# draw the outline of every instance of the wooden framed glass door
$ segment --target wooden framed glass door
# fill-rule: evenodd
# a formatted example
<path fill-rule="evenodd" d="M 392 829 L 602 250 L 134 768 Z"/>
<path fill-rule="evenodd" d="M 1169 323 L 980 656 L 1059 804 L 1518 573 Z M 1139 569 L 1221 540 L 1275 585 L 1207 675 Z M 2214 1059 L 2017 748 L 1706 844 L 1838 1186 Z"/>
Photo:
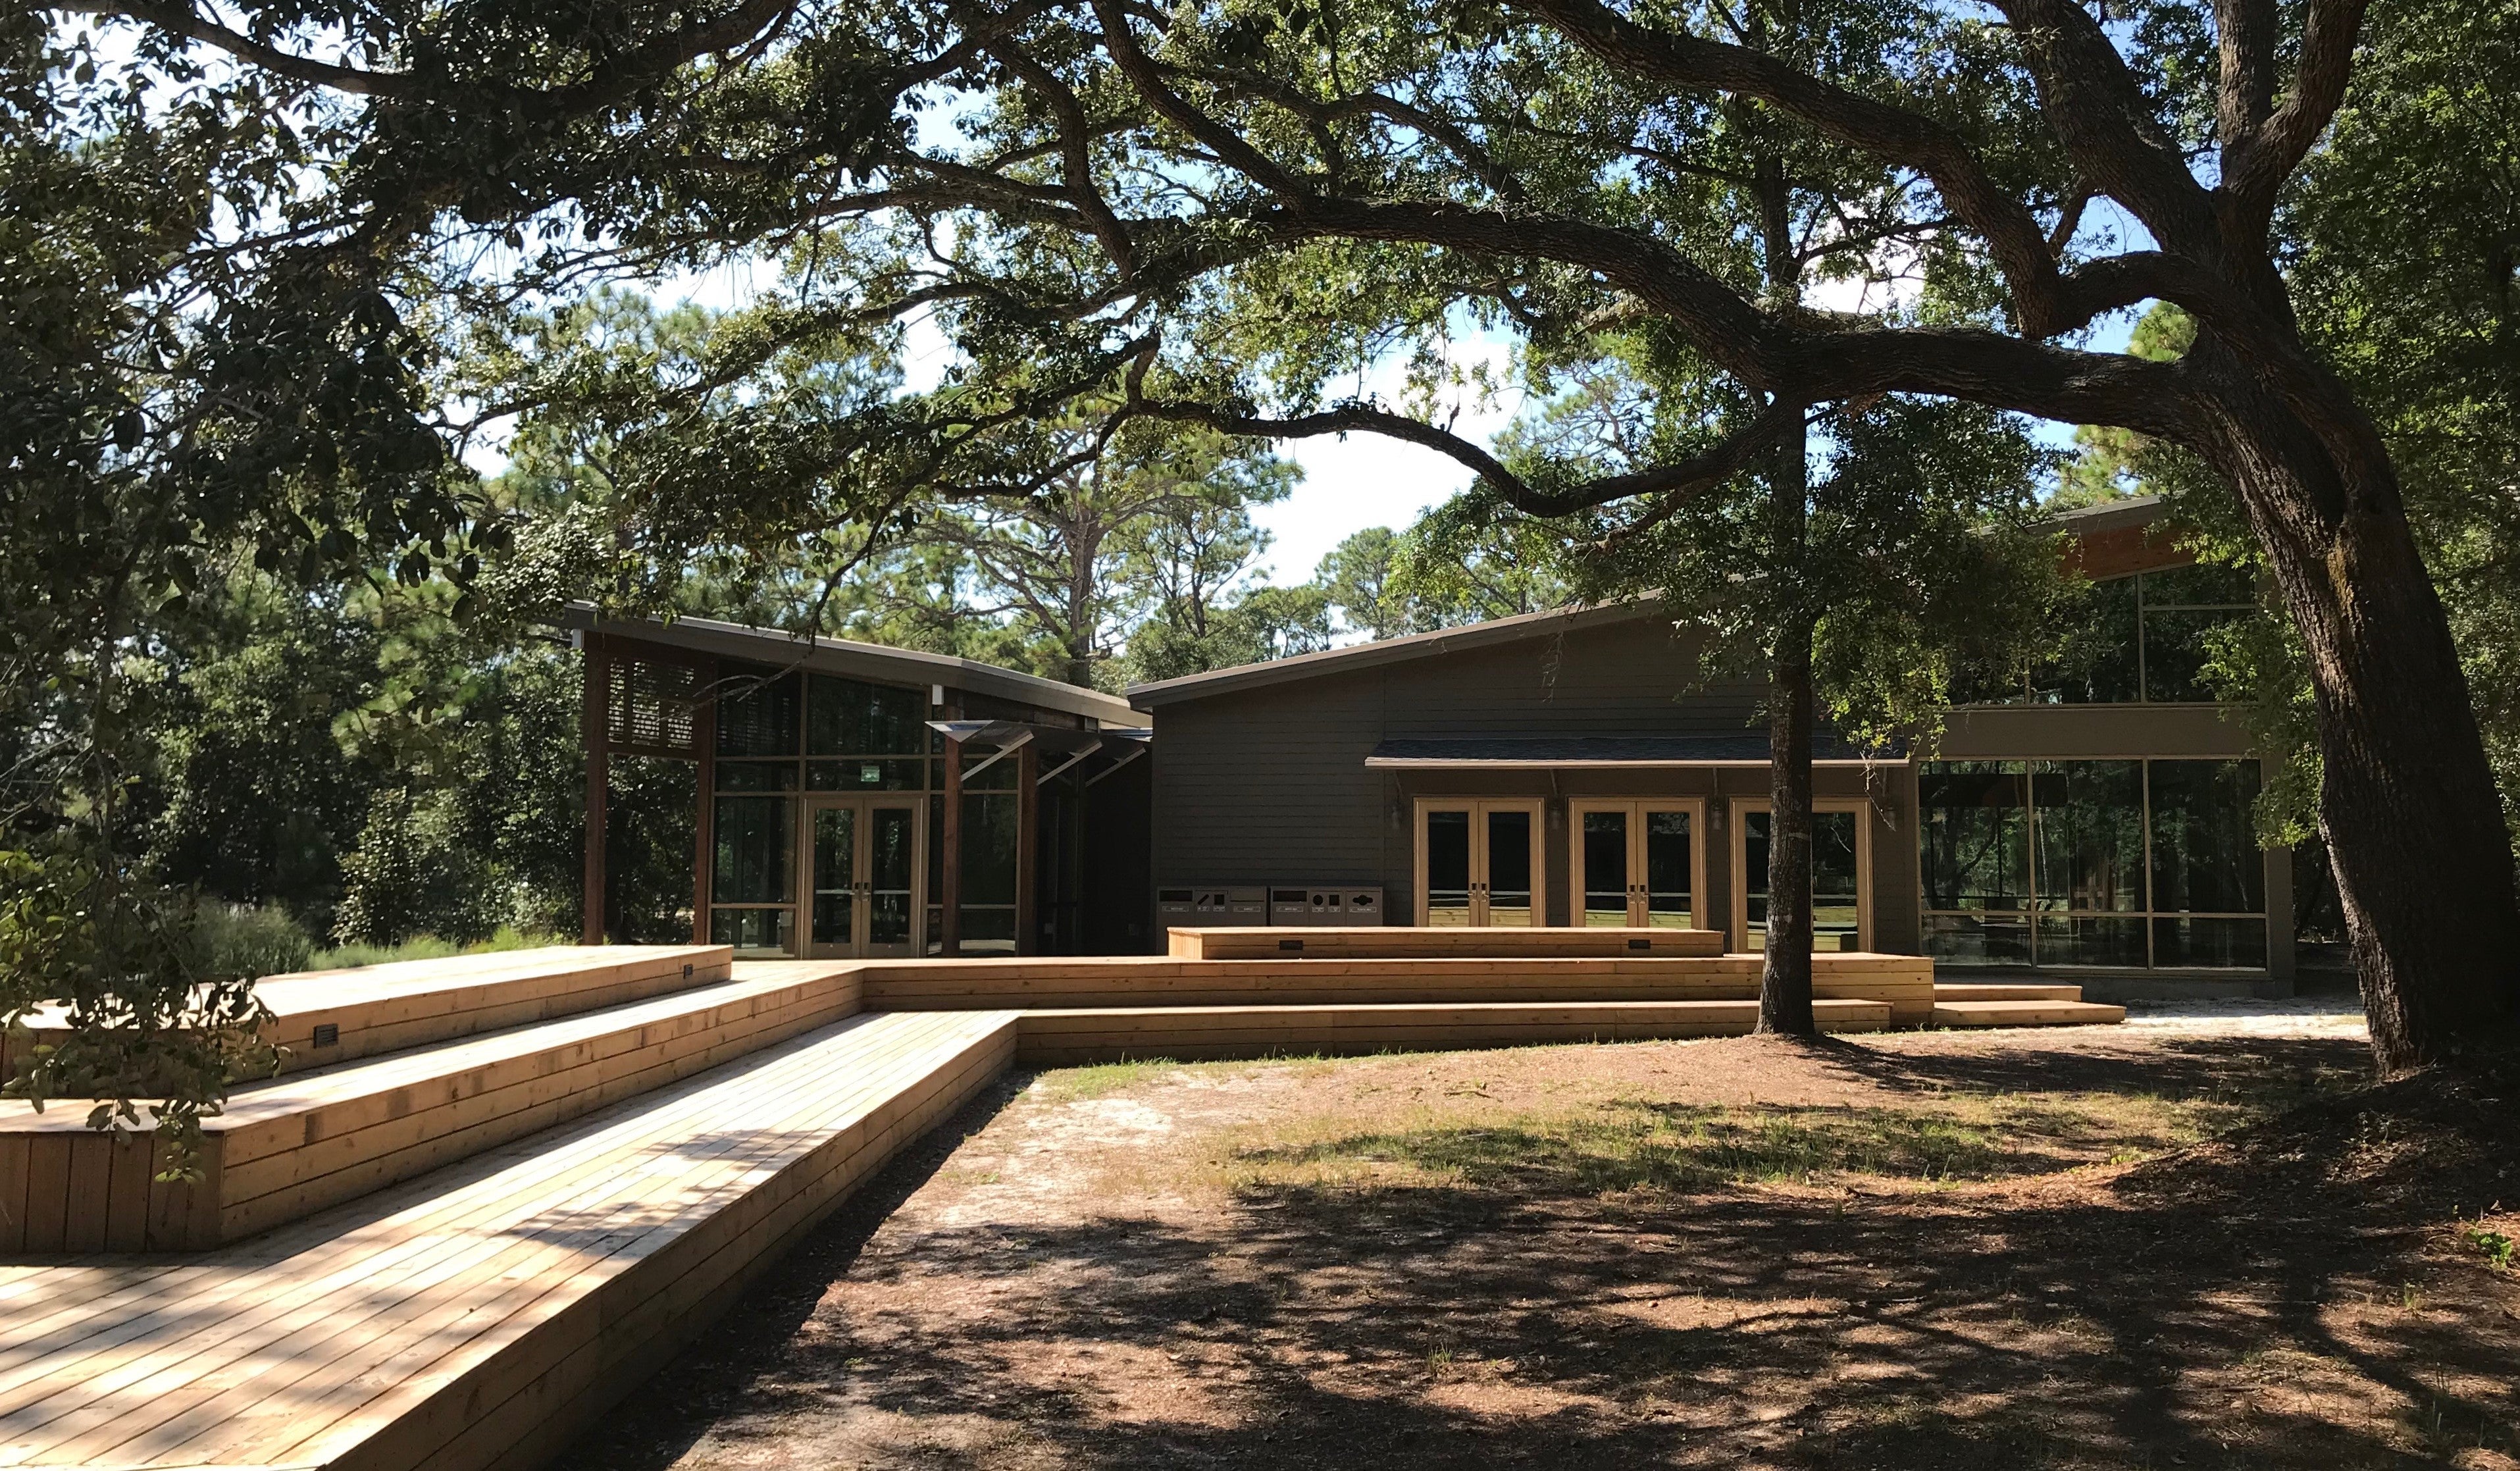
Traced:
<path fill-rule="evenodd" d="M 1417 921 L 1419 925 L 1530 927 L 1544 922 L 1542 801 L 1537 798 L 1420 798 L 1417 804 L 1416 836 L 1418 900 Z"/>
<path fill-rule="evenodd" d="M 1698 911 L 1699 875 L 1702 871 L 1702 803 L 1693 799 L 1582 799 L 1572 803 L 1572 888 L 1578 907 L 1575 923 L 1597 927 L 1707 927 Z"/>
<path fill-rule="evenodd" d="M 866 957 L 911 957 L 920 953 L 922 894 L 923 797 L 852 796 L 809 798 L 803 836 L 808 888 L 804 955 L 810 958 Z"/>
<path fill-rule="evenodd" d="M 1821 798 L 1814 801 L 1813 869 L 1813 950 L 1820 952 L 1867 950 L 1871 940 L 1869 835 L 1869 803 L 1862 799 Z M 1733 901 L 1732 931 L 1736 949 L 1752 952 L 1762 949 L 1767 918 L 1769 804 L 1765 799 L 1745 799 L 1733 803 L 1732 841 Z"/>

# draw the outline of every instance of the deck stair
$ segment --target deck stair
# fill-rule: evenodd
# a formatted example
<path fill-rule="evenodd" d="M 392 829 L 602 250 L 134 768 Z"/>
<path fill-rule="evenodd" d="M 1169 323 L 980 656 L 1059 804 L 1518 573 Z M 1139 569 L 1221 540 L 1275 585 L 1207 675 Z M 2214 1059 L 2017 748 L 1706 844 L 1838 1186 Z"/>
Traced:
<path fill-rule="evenodd" d="M 272 1015 L 261 1036 L 280 1048 L 282 1073 L 328 1066 L 394 1050 L 586 1011 L 729 978 L 733 952 L 726 946 L 564 946 L 386 963 L 353 969 L 302 972 L 265 978 L 255 985 L 255 995 Z M 25 1045 L 42 1046 L 68 1025 L 56 1007 L 29 1014 Z"/>
<path fill-rule="evenodd" d="M 1010 1061 L 1016 1032 L 1010 1012 L 855 1016 L 240 1245 L 191 1257 L 0 1267 L 0 1463 L 36 1466 L 431 1468 L 435 1471 L 534 1464 L 656 1368 L 756 1271 L 788 1248 L 853 1185 L 971 1095 Z"/>
<path fill-rule="evenodd" d="M 854 1014 L 860 1009 L 857 973 L 850 961 L 747 963 L 741 978 L 527 1025 L 292 1074 L 235 1092 L 222 1115 L 207 1121 L 199 1181 L 154 1181 L 163 1166 L 145 1137 L 87 1129 L 83 1105 L 59 1103 L 39 1113 L 22 1101 L 0 1101 L 0 1181 L 27 1181 L 26 1209 L 0 1223 L 0 1251 L 200 1250 L 251 1234 Z"/>
<path fill-rule="evenodd" d="M 1309 953 L 1268 958 L 1213 959 L 1177 957 L 864 961 L 865 997 L 869 1009 L 1019 1008 L 1396 1004 L 1499 1003 L 1689 1002 L 1756 1000 L 1762 963 L 1758 956 L 1638 955 L 1350 958 Z M 1894 1026 L 1924 1025 L 1930 1020 L 1935 993 L 1930 959 L 1917 957 L 1829 953 L 1814 956 L 1815 995 L 1822 999 L 1889 1003 Z"/>
<path fill-rule="evenodd" d="M 2083 1002 L 2081 988 L 2073 984 L 2008 983 L 1939 983 L 1934 987 L 1931 1025 L 1950 1028 L 1983 1028 L 2110 1024 L 2123 1023 L 2127 1011 L 2120 1005 Z"/>
<path fill-rule="evenodd" d="M 1297 1004 L 1060 1008 L 1022 1011 L 1016 1060 L 1027 1065 L 1054 1066 L 1133 1058 L 1247 1057 L 1275 1052 L 1330 1053 L 1746 1035 L 1755 1028 L 1759 1003 L 1749 1000 L 1305 1005 Z M 1880 1031 L 1893 1024 L 1889 1003 L 1866 1000 L 1819 1000 L 1813 1004 L 1822 1029 L 1831 1032 Z"/>

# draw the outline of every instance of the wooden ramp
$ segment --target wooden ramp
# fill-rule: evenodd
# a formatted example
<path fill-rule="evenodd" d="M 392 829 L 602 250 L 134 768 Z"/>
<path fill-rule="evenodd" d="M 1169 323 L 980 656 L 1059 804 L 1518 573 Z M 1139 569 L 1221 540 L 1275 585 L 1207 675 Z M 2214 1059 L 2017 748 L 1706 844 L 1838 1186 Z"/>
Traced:
<path fill-rule="evenodd" d="M 69 1265 L 0 1267 L 0 1465 L 112 1467 L 343 1467 L 451 1470 L 533 1464 L 664 1361 L 758 1269 L 777 1257 L 885 1159 L 974 1093 L 1012 1058 L 1017 1019 L 1008 1012 L 857 1017 L 245 1244 L 177 1260 L 97 1258 Z"/>

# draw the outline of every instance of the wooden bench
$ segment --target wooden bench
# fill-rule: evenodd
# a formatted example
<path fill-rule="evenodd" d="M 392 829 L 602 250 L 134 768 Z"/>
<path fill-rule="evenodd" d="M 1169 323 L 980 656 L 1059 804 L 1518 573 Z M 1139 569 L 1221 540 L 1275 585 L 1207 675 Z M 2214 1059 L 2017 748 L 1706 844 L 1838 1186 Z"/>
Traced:
<path fill-rule="evenodd" d="M 1703 1001 L 1755 999 L 1762 962 L 1753 955 L 1702 957 L 1680 956 L 1220 960 L 1169 958 L 1081 958 L 862 962 L 866 1003 L 871 1009 L 1023 1008 L 1223 1005 L 1611 1001 Z M 1830 1000 L 1872 1000 L 1890 1003 L 1893 1026 L 1924 1025 L 1933 1013 L 1932 962 L 1927 958 L 1842 953 L 1814 956 L 1816 997 Z"/>
<path fill-rule="evenodd" d="M 1470 957 L 1475 958 L 1588 957 L 1626 955 L 1718 956 L 1724 952 L 1724 936 L 1718 931 L 1677 928 L 1632 927 L 1245 926 L 1169 929 L 1168 952 L 1173 957 L 1200 959 L 1250 959 L 1293 957 L 1345 958 Z"/>
<path fill-rule="evenodd" d="M 172 1262 L 106 1259 L 68 1266 L 0 1268 L 0 1444 L 12 1465 L 472 1469 L 534 1464 L 645 1379 L 883 1161 L 969 1098 L 1012 1060 L 1017 1027 L 1012 1013 L 858 1017 L 241 1245 Z"/>
<path fill-rule="evenodd" d="M 744 962 L 736 980 L 530 1026 L 303 1073 L 237 1092 L 223 1114 L 207 1121 L 199 1181 L 153 1180 L 167 1163 L 148 1136 L 89 1130 L 86 1103 L 59 1102 L 37 1114 L 24 1102 L 0 1102 L 0 1252 L 197 1251 L 249 1235 L 848 1016 L 860 1009 L 856 972 L 849 963 Z"/>
<path fill-rule="evenodd" d="M 1131 1059 L 1257 1057 L 1285 1053 L 1343 1053 L 1744 1035 L 1755 1029 L 1757 1001 L 1701 1001 L 1079 1008 L 1022 1012 L 1016 1058 L 1027 1066 L 1058 1066 Z M 1816 1001 L 1814 1008 L 1824 1031 L 1877 1031 L 1891 1025 L 1890 1006 L 1880 1001 Z"/>
<path fill-rule="evenodd" d="M 284 1074 L 620 1003 L 727 979 L 733 951 L 725 946 L 570 946 L 396 962 L 357 968 L 272 975 L 255 983 L 255 995 L 273 1014 L 263 1039 L 285 1049 L 280 1070 Z M 56 1040 L 68 1024 L 57 1007 L 27 1016 L 32 1045 Z"/>

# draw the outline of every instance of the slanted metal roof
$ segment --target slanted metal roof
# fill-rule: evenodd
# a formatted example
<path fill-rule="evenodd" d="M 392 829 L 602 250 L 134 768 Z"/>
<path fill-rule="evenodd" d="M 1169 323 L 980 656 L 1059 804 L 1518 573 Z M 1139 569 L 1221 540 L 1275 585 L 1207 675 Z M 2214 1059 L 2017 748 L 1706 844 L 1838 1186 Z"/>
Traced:
<path fill-rule="evenodd" d="M 1609 737 L 1580 736 L 1387 739 L 1378 743 L 1365 761 L 1368 767 L 1414 769 L 1557 769 L 1723 766 L 1765 767 L 1770 764 L 1770 743 L 1765 732 L 1747 732 L 1737 735 L 1662 737 Z M 1837 737 L 1818 734 L 1814 740 L 1815 765 L 1868 765 L 1866 754 Z M 1876 753 L 1868 763 L 1904 761 L 1903 752 Z"/>
<path fill-rule="evenodd" d="M 1134 686 L 1127 691 L 1129 700 L 1140 709 L 1153 710 L 1166 703 L 1532 639 L 1550 637 L 1571 630 L 1663 616 L 1658 600 L 1642 599 L 1598 605 L 1547 610 Z"/>
<path fill-rule="evenodd" d="M 848 677 L 908 685 L 941 686 L 1086 718 L 1102 726 L 1143 727 L 1148 717 L 1117 696 L 1020 672 L 952 656 L 832 638 L 806 638 L 784 631 L 691 617 L 666 622 L 648 618 L 602 618 L 589 603 L 571 603 L 561 612 L 560 625 L 572 631 L 597 633 L 720 656 Z"/>

